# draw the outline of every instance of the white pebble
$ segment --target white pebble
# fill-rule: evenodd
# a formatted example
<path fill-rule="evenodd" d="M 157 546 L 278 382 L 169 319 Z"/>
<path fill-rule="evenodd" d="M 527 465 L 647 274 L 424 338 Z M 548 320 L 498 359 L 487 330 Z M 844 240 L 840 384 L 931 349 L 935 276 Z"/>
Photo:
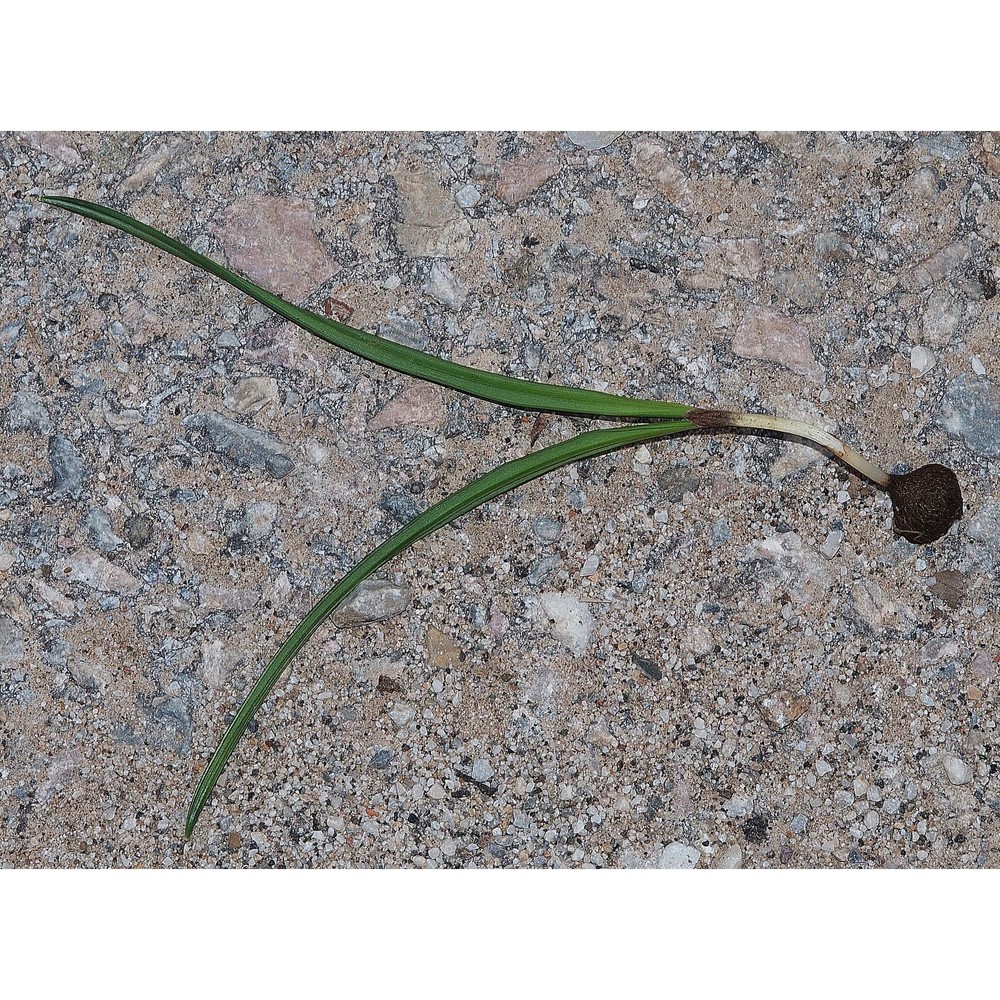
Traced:
<path fill-rule="evenodd" d="M 822 777 L 834 770 L 833 766 L 823 758 L 817 760 L 816 767 L 816 772 L 818 776 Z"/>
<path fill-rule="evenodd" d="M 697 848 L 691 847 L 680 842 L 672 842 L 663 849 L 659 861 L 658 868 L 690 869 L 695 867 L 700 859 L 700 852 Z"/>
<path fill-rule="evenodd" d="M 955 785 L 962 785 L 970 783 L 973 778 L 973 772 L 970 766 L 957 756 L 951 755 L 945 755 L 943 763 L 945 772 L 950 782 Z"/>
<path fill-rule="evenodd" d="M 918 375 L 922 376 L 931 370 L 936 365 L 936 359 L 932 352 L 921 345 L 917 345 L 912 348 L 911 352 L 910 361 L 911 367 Z"/>
<path fill-rule="evenodd" d="M 975 355 L 970 357 L 970 364 L 974 372 L 979 375 L 986 375 L 986 369 L 983 363 L 979 357 Z"/>

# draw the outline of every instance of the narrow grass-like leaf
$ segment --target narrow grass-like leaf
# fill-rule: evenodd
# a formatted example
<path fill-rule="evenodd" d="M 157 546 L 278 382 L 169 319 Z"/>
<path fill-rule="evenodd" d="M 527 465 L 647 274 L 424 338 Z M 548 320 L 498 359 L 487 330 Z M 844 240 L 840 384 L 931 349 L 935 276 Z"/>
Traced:
<path fill-rule="evenodd" d="M 535 382 L 464 366 L 359 330 L 337 321 L 305 310 L 272 293 L 167 235 L 123 213 L 85 200 L 63 197 L 42 197 L 42 202 L 101 222 L 142 240 L 222 279 L 310 333 L 354 354 L 380 365 L 481 398 L 512 407 L 612 419 L 663 420 L 681 418 L 691 407 L 682 403 L 632 399 L 603 392 Z"/>
<path fill-rule="evenodd" d="M 499 466 L 429 508 L 364 557 L 324 595 L 286 639 L 261 674 L 220 742 L 200 780 L 186 819 L 184 839 L 190 839 L 195 824 L 238 742 L 252 719 L 293 658 L 318 627 L 366 578 L 390 559 L 432 532 L 481 505 L 561 466 L 625 447 L 691 429 L 696 425 L 684 420 L 590 431 Z"/>

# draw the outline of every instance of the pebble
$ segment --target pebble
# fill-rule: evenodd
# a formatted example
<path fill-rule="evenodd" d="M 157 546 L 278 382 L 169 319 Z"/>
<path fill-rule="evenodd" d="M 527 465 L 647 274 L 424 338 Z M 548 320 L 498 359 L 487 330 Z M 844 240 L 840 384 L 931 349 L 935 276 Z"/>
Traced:
<path fill-rule="evenodd" d="M 23 390 L 13 393 L 5 412 L 4 425 L 9 431 L 31 431 L 45 435 L 49 434 L 52 428 L 52 422 L 47 409 L 41 397 L 33 392 Z"/>
<path fill-rule="evenodd" d="M 97 551 L 86 548 L 81 548 L 68 557 L 54 562 L 52 568 L 53 580 L 74 583 L 81 583 L 93 589 L 107 593 L 133 595 L 141 589 L 141 583 L 125 569 L 112 563 Z"/>
<path fill-rule="evenodd" d="M 421 350 L 427 347 L 429 340 L 428 333 L 424 326 L 412 319 L 399 313 L 390 312 L 384 321 L 378 324 L 377 329 L 378 336 L 399 344 Z"/>
<path fill-rule="evenodd" d="M 834 769 L 832 765 L 824 759 L 821 758 L 817 760 L 815 767 L 818 777 L 822 777 L 832 772 Z"/>
<path fill-rule="evenodd" d="M 538 586 L 562 565 L 562 557 L 558 554 L 551 554 L 540 559 L 530 568 L 526 578 L 528 583 L 534 586 Z"/>
<path fill-rule="evenodd" d="M 270 405 L 278 403 L 278 385 L 275 379 L 270 377 L 251 377 L 240 380 L 234 390 L 224 395 L 223 402 L 228 408 L 241 415 L 251 415 Z"/>
<path fill-rule="evenodd" d="M 571 131 L 566 133 L 572 143 L 588 151 L 595 151 L 605 148 L 613 143 L 625 133 L 621 131 Z"/>
<path fill-rule="evenodd" d="M 293 301 L 299 300 L 336 273 L 340 268 L 327 255 L 315 232 L 315 216 L 312 204 L 303 200 L 278 196 L 256 195 L 232 204 L 225 213 L 217 235 L 230 267 L 243 273 L 269 290 Z"/>
<path fill-rule="evenodd" d="M 435 261 L 424 287 L 424 291 L 433 299 L 456 312 L 461 310 L 466 297 L 466 291 L 461 285 L 449 266 L 444 261 Z"/>
<path fill-rule="evenodd" d="M 557 541 L 560 537 L 562 532 L 563 526 L 560 521 L 546 517 L 537 517 L 532 521 L 531 528 L 531 532 L 539 539 L 545 541 Z"/>
<path fill-rule="evenodd" d="M 113 552 L 123 544 L 123 539 L 116 535 L 112 529 L 111 520 L 105 512 L 97 508 L 91 508 L 83 524 L 87 527 L 90 541 L 99 549 L 108 553 Z"/>
<path fill-rule="evenodd" d="M 821 382 L 824 376 L 823 369 L 815 360 L 807 331 L 799 322 L 774 311 L 754 306 L 747 310 L 737 330 L 732 343 L 733 353 L 742 358 L 764 360 L 776 363 L 814 382 Z"/>
<path fill-rule="evenodd" d="M 972 355 L 970 358 L 970 365 L 975 374 L 982 376 L 986 374 L 986 367 L 978 356 Z"/>
<path fill-rule="evenodd" d="M 50 438 L 48 453 L 49 460 L 52 471 L 51 494 L 53 498 L 68 497 L 78 499 L 82 492 L 85 469 L 82 458 L 74 445 L 68 438 L 58 435 Z"/>
<path fill-rule="evenodd" d="M 910 355 L 910 365 L 912 370 L 920 377 L 933 369 L 936 364 L 937 359 L 931 351 L 922 345 L 916 345 L 912 347 Z"/>
<path fill-rule="evenodd" d="M 676 841 L 667 845 L 661 853 L 657 866 L 662 869 L 692 869 L 696 867 L 701 857 L 700 851 L 696 848 L 686 845 L 681 842 Z"/>
<path fill-rule="evenodd" d="M 473 763 L 471 771 L 471 775 L 474 780 L 485 783 L 488 783 L 495 773 L 494 769 L 488 760 L 484 758 L 478 758 Z"/>
<path fill-rule="evenodd" d="M 403 613 L 409 606 L 411 599 L 411 591 L 409 587 L 401 586 L 385 580 L 370 579 L 362 582 L 333 615 L 333 623 L 340 628 L 354 627 L 365 623 L 385 620 Z"/>
<path fill-rule="evenodd" d="M 939 423 L 949 434 L 960 437 L 972 451 L 981 456 L 993 458 L 1000 457 L 1000 389 L 989 380 L 964 373 L 949 381 L 945 389 Z"/>
<path fill-rule="evenodd" d="M 946 278 L 966 261 L 970 255 L 970 248 L 964 242 L 956 242 L 943 248 L 919 263 L 900 278 L 899 287 L 905 292 L 919 292 Z"/>
<path fill-rule="evenodd" d="M 551 153 L 541 149 L 534 149 L 512 160 L 505 161 L 501 164 L 499 178 L 497 184 L 497 193 L 511 207 L 515 206 L 539 189 L 562 169 L 559 160 Z"/>
<path fill-rule="evenodd" d="M 402 728 L 408 725 L 413 719 L 415 715 L 415 709 L 409 705 L 397 702 L 392 709 L 388 712 L 390 718 L 396 726 Z"/>
<path fill-rule="evenodd" d="M 743 867 L 743 851 L 739 844 L 730 844 L 723 848 L 712 861 L 712 867 L 716 869 L 739 869 Z"/>
<path fill-rule="evenodd" d="M 828 559 L 833 559 L 838 553 L 844 538 L 844 532 L 840 530 L 832 530 L 828 534 L 824 542 L 820 548 L 820 552 Z"/>
<path fill-rule="evenodd" d="M 196 436 L 205 439 L 212 450 L 226 457 L 238 467 L 264 471 L 276 479 L 282 479 L 291 472 L 295 466 L 290 448 L 275 438 L 256 428 L 245 425 L 213 412 L 191 414 L 182 421 L 184 426 L 194 431 Z"/>
<path fill-rule="evenodd" d="M 408 425 L 416 425 L 436 430 L 444 425 L 446 413 L 441 391 L 436 385 L 421 381 L 408 387 L 387 403 L 383 408 L 368 424 L 368 429 L 374 431 Z"/>
<path fill-rule="evenodd" d="M 973 779 L 974 773 L 971 767 L 964 761 L 960 758 L 954 755 L 946 754 L 943 760 L 943 767 L 949 781 L 954 785 L 958 786 L 969 784 Z"/>
<path fill-rule="evenodd" d="M 480 203 L 482 199 L 481 191 L 475 185 L 470 183 L 465 185 L 459 189 L 455 196 L 455 200 L 460 207 L 464 209 L 469 209 L 474 207 Z"/>
<path fill-rule="evenodd" d="M 151 541 L 155 524 L 154 520 L 146 514 L 132 514 L 125 519 L 124 530 L 128 543 L 133 550 L 138 550 L 143 548 Z"/>
<path fill-rule="evenodd" d="M 453 258 L 466 256 L 470 250 L 471 230 L 470 224 L 436 174 L 423 169 L 411 170 L 402 167 L 394 174 L 401 204 L 403 220 L 394 225 L 396 237 L 402 249 L 412 257 Z"/>
<path fill-rule="evenodd" d="M 762 715 L 770 728 L 776 731 L 782 730 L 803 715 L 810 705 L 810 699 L 805 696 L 797 696 L 784 689 L 778 689 L 757 699 L 757 706 Z M 816 771 L 820 771 L 818 762 Z"/>
<path fill-rule="evenodd" d="M 561 593 L 550 592 L 541 594 L 537 599 L 530 599 L 529 608 L 536 623 L 547 630 L 557 639 L 566 645 L 576 655 L 583 655 L 587 648 L 594 626 L 594 620 L 588 606 L 572 593 Z"/>

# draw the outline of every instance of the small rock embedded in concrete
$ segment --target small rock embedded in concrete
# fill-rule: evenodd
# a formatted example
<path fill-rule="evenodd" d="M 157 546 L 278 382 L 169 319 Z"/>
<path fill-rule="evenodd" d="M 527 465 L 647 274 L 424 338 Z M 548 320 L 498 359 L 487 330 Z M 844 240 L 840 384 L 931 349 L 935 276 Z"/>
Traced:
<path fill-rule="evenodd" d="M 970 257 L 970 249 L 965 243 L 957 242 L 941 249 L 918 264 L 900 279 L 899 287 L 905 292 L 919 292 L 947 277 Z"/>
<path fill-rule="evenodd" d="M 995 458 L 1000 456 L 1000 389 L 988 379 L 963 373 L 950 381 L 946 386 L 939 423 L 948 433 L 963 439 L 970 449 L 981 456 Z"/>
<path fill-rule="evenodd" d="M 439 428 L 444 424 L 446 413 L 440 389 L 434 385 L 421 381 L 410 386 L 387 403 L 379 413 L 368 424 L 370 431 L 407 425 L 417 425 L 430 428 Z"/>
<path fill-rule="evenodd" d="M 461 208 L 466 209 L 472 208 L 479 204 L 482 199 L 481 193 L 475 185 L 471 184 L 466 184 L 456 193 L 455 198 L 456 202 Z"/>
<path fill-rule="evenodd" d="M 700 851 L 694 847 L 675 841 L 666 846 L 661 853 L 658 864 L 660 869 L 692 869 L 696 867 L 701 857 Z"/>
<path fill-rule="evenodd" d="M 216 413 L 209 412 L 190 415 L 183 420 L 183 424 L 206 438 L 212 450 L 223 455 L 239 467 L 264 471 L 276 479 L 281 479 L 293 470 L 295 464 L 288 448 L 281 442 L 260 430 L 239 423 Z"/>
<path fill-rule="evenodd" d="M 404 491 L 395 491 L 391 490 L 385 492 L 378 501 L 378 506 L 387 513 L 400 525 L 407 524 L 422 513 L 424 508 L 416 501 L 412 495 Z"/>
<path fill-rule="evenodd" d="M 31 431 L 45 435 L 49 434 L 52 428 L 52 423 L 47 409 L 41 397 L 33 392 L 22 390 L 13 394 L 5 411 L 4 426 L 12 432 L 23 431 Z"/>
<path fill-rule="evenodd" d="M 556 541 L 560 538 L 563 526 L 560 521 L 546 517 L 537 517 L 532 521 L 531 528 L 532 533 L 537 538 L 544 541 Z"/>
<path fill-rule="evenodd" d="M 832 765 L 824 759 L 821 758 L 817 760 L 815 767 L 818 777 L 823 777 L 832 772 L 834 769 Z"/>
<path fill-rule="evenodd" d="M 484 758 L 478 758 L 473 763 L 471 774 L 472 778 L 476 781 L 486 783 L 494 776 L 495 771 L 489 761 Z"/>
<path fill-rule="evenodd" d="M 353 627 L 371 622 L 386 620 L 402 613 L 409 607 L 411 596 L 410 588 L 382 580 L 367 580 L 360 584 L 345 602 L 333 615 L 333 623 L 340 628 Z"/>
<path fill-rule="evenodd" d="M 116 535 L 112 529 L 110 518 L 105 512 L 97 508 L 92 508 L 85 519 L 84 523 L 88 530 L 90 539 L 97 548 L 105 552 L 113 552 L 123 544 L 123 539 Z"/>
<path fill-rule="evenodd" d="M 945 754 L 943 761 L 943 767 L 949 781 L 954 785 L 959 786 L 968 784 L 973 780 L 974 774 L 973 770 L 967 763 L 957 756 L 950 754 Z"/>
<path fill-rule="evenodd" d="M 912 347 L 910 355 L 910 364 L 911 368 L 918 376 L 922 376 L 931 370 L 936 364 L 936 359 L 933 353 L 928 349 L 922 345 L 916 345 Z"/>
<path fill-rule="evenodd" d="M 828 559 L 832 559 L 837 555 L 844 538 L 844 532 L 838 529 L 829 532 L 824 542 L 820 548 L 820 552 Z"/>
<path fill-rule="evenodd" d="M 81 583 L 101 592 L 128 595 L 133 595 L 141 589 L 141 583 L 125 569 L 112 563 L 93 549 L 81 548 L 69 557 L 56 561 L 52 568 L 53 580 L 74 583 Z"/>
<path fill-rule="evenodd" d="M 48 453 L 52 470 L 51 495 L 55 498 L 67 496 L 77 500 L 82 492 L 85 469 L 83 461 L 78 451 L 68 438 L 57 435 L 50 439 Z"/>
<path fill-rule="evenodd" d="M 594 625 L 594 620 L 587 605 L 572 593 L 560 593 L 551 592 L 541 594 L 537 600 L 532 601 L 529 605 L 536 622 L 550 631 L 553 636 L 565 644 L 577 655 L 582 655 L 587 648 Z"/>
<path fill-rule="evenodd" d="M 500 174 L 497 185 L 497 193 L 509 205 L 513 207 L 535 192 L 560 171 L 561 165 L 557 157 L 551 153 L 536 149 L 523 154 L 515 159 L 503 162 L 500 167 Z"/>
<path fill-rule="evenodd" d="M 739 869 L 743 867 L 743 849 L 737 844 L 730 844 L 717 854 L 712 862 L 712 867 L 718 869 Z"/>
<path fill-rule="evenodd" d="M 399 344 L 421 350 L 426 349 L 428 342 L 428 334 L 425 328 L 417 321 L 393 312 L 389 314 L 384 322 L 378 324 L 377 331 L 378 335 L 383 338 Z"/>
<path fill-rule="evenodd" d="M 143 514 L 133 514 L 125 519 L 124 527 L 126 538 L 132 550 L 139 550 L 146 546 L 152 538 L 155 521 L 150 517 Z"/>
<path fill-rule="evenodd" d="M 251 415 L 270 405 L 276 404 L 278 400 L 278 386 L 275 379 L 268 377 L 251 377 L 240 380 L 234 390 L 224 395 L 224 403 L 230 409 L 241 415 Z"/>
<path fill-rule="evenodd" d="M 605 148 L 613 143 L 625 133 L 621 131 L 572 131 L 566 133 L 571 142 L 588 151 L 595 151 Z"/>
<path fill-rule="evenodd" d="M 810 699 L 805 696 L 797 696 L 784 689 L 778 689 L 759 698 L 756 704 L 769 727 L 776 731 L 784 729 L 803 715 L 810 705 Z"/>
<path fill-rule="evenodd" d="M 455 311 L 460 311 L 465 301 L 466 293 L 449 266 L 444 261 L 435 261 L 431 268 L 430 274 L 423 290 L 432 298 L 443 305 Z"/>
<path fill-rule="evenodd" d="M 402 728 L 409 724 L 413 719 L 416 713 L 414 708 L 406 704 L 397 702 L 392 709 L 388 712 L 390 718 L 396 726 Z"/>
<path fill-rule="evenodd" d="M 471 245 L 471 228 L 467 219 L 442 185 L 438 176 L 424 169 L 409 170 L 402 167 L 394 174 L 402 207 L 403 221 L 395 224 L 396 237 L 403 250 L 412 257 L 460 258 L 468 253 Z"/>
<path fill-rule="evenodd" d="M 327 255 L 315 232 L 315 216 L 313 207 L 308 201 L 275 196 L 256 195 L 229 206 L 218 234 L 230 267 L 248 275 L 252 280 L 287 299 L 296 301 L 334 275 L 340 268 Z"/>
<path fill-rule="evenodd" d="M 732 344 L 732 350 L 738 357 L 771 361 L 815 382 L 823 381 L 823 370 L 814 357 L 807 332 L 801 324 L 792 319 L 774 311 L 752 306 L 746 313 L 738 328 Z"/>

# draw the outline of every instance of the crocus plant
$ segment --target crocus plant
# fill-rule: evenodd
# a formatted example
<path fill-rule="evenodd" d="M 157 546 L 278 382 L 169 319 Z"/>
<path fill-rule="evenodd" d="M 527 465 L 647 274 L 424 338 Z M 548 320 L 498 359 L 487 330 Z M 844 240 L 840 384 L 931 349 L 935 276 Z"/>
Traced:
<path fill-rule="evenodd" d="M 895 531 L 913 544 L 931 543 L 941 537 L 962 514 L 962 496 L 955 473 L 940 464 L 928 464 L 903 475 L 890 475 L 826 431 L 803 422 L 775 416 L 696 407 L 677 402 L 632 399 L 602 392 L 534 382 L 468 367 L 381 338 L 294 305 L 165 234 L 119 211 L 76 198 L 46 197 L 41 201 L 117 228 L 222 279 L 310 333 L 373 363 L 471 395 L 514 408 L 620 421 L 619 427 L 590 431 L 500 465 L 430 507 L 365 556 L 326 593 L 290 633 L 267 664 L 220 741 L 196 788 L 186 819 L 184 835 L 188 840 L 234 749 L 254 716 L 297 653 L 324 621 L 369 576 L 402 551 L 434 531 L 487 502 L 566 464 L 697 428 L 718 430 L 740 428 L 778 432 L 816 443 L 889 494 L 893 506 Z"/>

